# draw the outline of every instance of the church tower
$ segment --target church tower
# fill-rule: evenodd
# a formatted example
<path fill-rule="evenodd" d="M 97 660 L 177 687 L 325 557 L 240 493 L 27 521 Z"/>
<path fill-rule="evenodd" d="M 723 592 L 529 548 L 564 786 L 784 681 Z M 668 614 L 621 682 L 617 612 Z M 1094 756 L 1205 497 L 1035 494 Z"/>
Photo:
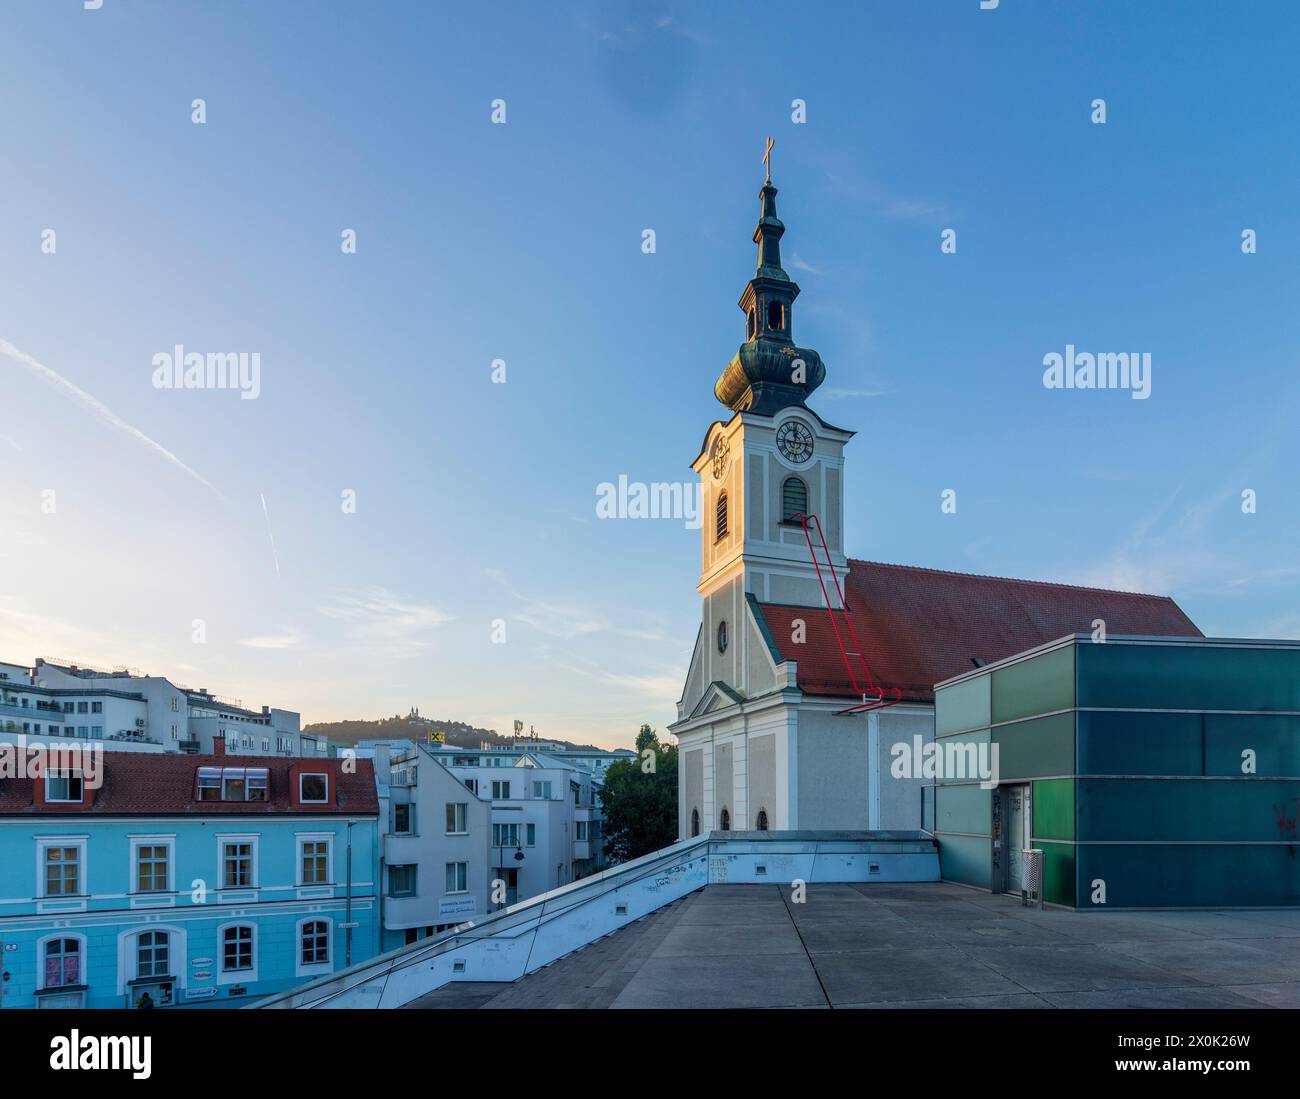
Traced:
<path fill-rule="evenodd" d="M 698 589 L 703 601 L 703 637 L 710 652 L 708 681 L 719 681 L 744 690 L 743 646 L 732 644 L 728 632 L 743 620 L 742 605 L 748 595 L 761 602 L 821 608 L 825 603 L 799 516 L 811 513 L 819 518 L 832 563 L 842 584 L 848 568 L 843 549 L 843 448 L 854 433 L 826 424 L 805 402 L 824 380 L 827 372 L 817 351 L 795 345 L 792 315 L 800 290 L 782 267 L 780 248 L 785 227 L 777 215 L 776 195 L 769 175 L 760 192 L 760 217 L 752 238 L 757 245 L 757 269 L 739 298 L 747 337 L 713 386 L 715 395 L 734 415 L 711 425 L 694 466 L 703 487 L 702 566 Z M 831 586 L 825 558 L 814 528 L 813 537 L 828 590 Z"/>

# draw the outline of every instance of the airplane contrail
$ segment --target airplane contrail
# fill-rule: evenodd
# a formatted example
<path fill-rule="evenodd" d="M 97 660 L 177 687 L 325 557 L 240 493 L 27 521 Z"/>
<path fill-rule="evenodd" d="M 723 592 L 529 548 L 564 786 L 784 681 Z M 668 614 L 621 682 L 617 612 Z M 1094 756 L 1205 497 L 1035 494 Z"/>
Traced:
<path fill-rule="evenodd" d="M 26 367 L 38 377 L 70 397 L 89 411 L 102 423 L 127 435 L 159 454 L 167 461 L 212 491 L 224 502 L 228 502 L 219 489 L 166 448 L 125 421 L 96 398 L 0 337 L 0 352 Z"/>
<path fill-rule="evenodd" d="M 264 494 L 259 494 L 268 532 L 276 572 L 278 578 L 280 575 L 280 570 L 277 551 L 269 517 L 269 513 Z"/>

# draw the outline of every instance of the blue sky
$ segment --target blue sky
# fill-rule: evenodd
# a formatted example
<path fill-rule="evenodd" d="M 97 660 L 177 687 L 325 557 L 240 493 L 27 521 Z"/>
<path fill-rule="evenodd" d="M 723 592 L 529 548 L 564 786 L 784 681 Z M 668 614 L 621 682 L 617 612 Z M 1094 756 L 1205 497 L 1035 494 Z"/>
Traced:
<path fill-rule="evenodd" d="M 0 90 L 0 339 L 21 355 L 0 353 L 0 660 L 46 655 L 133 666 L 323 721 L 407 710 L 505 729 L 516 716 L 548 735 L 626 745 L 641 721 L 670 722 L 698 624 L 699 533 L 672 522 L 596 520 L 596 485 L 608 480 L 681 481 L 718 406 L 711 385 L 744 335 L 736 300 L 751 274 L 763 136 L 772 133 L 786 265 L 802 288 L 794 335 L 822 354 L 829 376 L 812 407 L 858 434 L 847 453 L 848 544 L 854 557 L 1168 593 L 1211 635 L 1299 637 L 1300 277 L 1297 10 L 1293 4 L 1000 2 L 817 4 L 548 4 L 172 3 L 23 0 L 5 5 Z M 1152 396 L 1044 389 L 1042 357 L 1065 348 L 1152 353 Z M 192 350 L 260 352 L 261 395 L 155 389 L 152 356 L 179 343 Z M 957 230 L 957 255 L 940 254 L 943 229 Z M 1244 228 L 1258 231 L 1258 254 L 1242 255 Z M 940 513 L 940 492 L 957 491 L 957 514 Z M 792 99 L 807 101 L 807 124 L 791 123 Z M 191 123 L 192 99 L 206 100 L 207 123 Z M 1088 118 L 1096 97 L 1107 101 L 1105 126 Z M 489 120 L 495 98 L 507 101 L 506 125 Z M 358 232 L 355 256 L 339 249 L 346 228 Z M 1258 512 L 1242 514 L 1242 490 L 1257 492 Z M 657 252 L 641 252 L 642 229 L 655 229 Z"/>

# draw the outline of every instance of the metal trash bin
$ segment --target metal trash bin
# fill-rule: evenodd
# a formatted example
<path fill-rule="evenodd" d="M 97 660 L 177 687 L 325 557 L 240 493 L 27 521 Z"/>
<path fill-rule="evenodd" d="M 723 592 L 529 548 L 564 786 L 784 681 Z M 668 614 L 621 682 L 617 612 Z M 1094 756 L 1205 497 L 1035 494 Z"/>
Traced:
<path fill-rule="evenodd" d="M 1025 849 L 1021 851 L 1022 861 L 1022 907 L 1032 904 L 1039 908 L 1043 908 L 1043 896 L 1044 852 L 1040 849 Z"/>

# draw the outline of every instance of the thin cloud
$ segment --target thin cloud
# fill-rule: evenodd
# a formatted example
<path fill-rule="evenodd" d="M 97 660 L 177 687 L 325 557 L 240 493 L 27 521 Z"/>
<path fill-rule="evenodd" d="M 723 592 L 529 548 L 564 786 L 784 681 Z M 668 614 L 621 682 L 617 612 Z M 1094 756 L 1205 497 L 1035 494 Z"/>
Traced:
<path fill-rule="evenodd" d="M 452 618 L 435 606 L 414 601 L 380 586 L 370 586 L 362 589 L 344 589 L 336 592 L 319 612 L 350 627 L 352 638 L 363 646 L 394 656 L 413 656 L 427 648 L 430 633 Z"/>
<path fill-rule="evenodd" d="M 280 634 L 255 637 L 242 640 L 238 643 L 245 647 L 262 650 L 283 650 L 297 647 L 302 642 L 302 636 L 298 631 L 291 628 L 286 628 Z"/>
<path fill-rule="evenodd" d="M 883 389 L 862 388 L 829 387 L 818 391 L 818 397 L 830 399 L 862 399 L 873 398 L 885 395 L 887 391 Z"/>
<path fill-rule="evenodd" d="M 514 612 L 513 617 L 547 636 L 565 640 L 569 640 L 601 632 L 610 628 L 609 622 L 603 617 L 590 611 L 586 608 L 549 602 L 527 596 L 512 587 L 502 572 L 489 568 L 485 573 L 504 587 L 521 607 Z"/>
<path fill-rule="evenodd" d="M 788 261 L 789 266 L 797 270 L 816 275 L 820 275 L 824 274 L 824 270 L 816 267 L 800 258 L 796 252 Z"/>
<path fill-rule="evenodd" d="M 39 362 L 0 337 L 0 351 L 83 407 L 105 425 L 126 435 L 161 456 L 169 463 L 210 490 L 225 502 L 225 498 L 217 488 L 166 448 L 125 421 L 97 399 L 47 366 Z"/>

